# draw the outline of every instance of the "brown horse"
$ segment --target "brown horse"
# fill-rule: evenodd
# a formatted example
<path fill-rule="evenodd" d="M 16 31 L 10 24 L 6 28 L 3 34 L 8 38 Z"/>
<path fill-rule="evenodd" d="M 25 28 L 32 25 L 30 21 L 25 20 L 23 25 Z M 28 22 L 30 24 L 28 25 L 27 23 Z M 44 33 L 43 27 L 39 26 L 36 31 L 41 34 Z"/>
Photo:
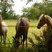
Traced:
<path fill-rule="evenodd" d="M 39 22 L 37 26 L 38 30 L 39 29 L 43 26 L 44 26 L 43 29 L 43 35 L 45 39 L 45 43 L 47 48 L 48 48 L 48 52 L 52 52 L 52 18 L 50 16 L 42 14 L 39 18 Z"/>
<path fill-rule="evenodd" d="M 29 26 L 29 20 L 27 18 L 23 17 L 21 18 L 19 18 L 16 25 L 15 29 L 16 29 L 15 41 L 18 47 L 20 42 L 19 43 L 20 36 L 21 38 L 21 45 L 22 43 L 24 47 L 24 43 L 26 39 L 26 47 L 27 45 L 27 37 Z"/>
<path fill-rule="evenodd" d="M 4 45 L 6 43 L 6 39 L 7 33 L 7 25 L 6 24 L 3 20 L 1 14 L 0 16 L 0 30 L 1 42 L 3 41 Z"/>

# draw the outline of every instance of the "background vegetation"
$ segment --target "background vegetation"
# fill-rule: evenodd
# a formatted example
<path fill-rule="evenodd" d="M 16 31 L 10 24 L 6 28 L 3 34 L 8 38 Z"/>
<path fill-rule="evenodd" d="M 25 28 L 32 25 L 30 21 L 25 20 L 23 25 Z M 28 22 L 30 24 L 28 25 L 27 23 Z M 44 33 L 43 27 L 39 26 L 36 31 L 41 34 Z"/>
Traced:
<path fill-rule="evenodd" d="M 23 8 L 22 12 L 24 13 L 21 15 L 22 16 L 24 16 L 31 19 L 38 19 L 41 14 L 44 13 L 42 14 L 47 14 L 51 16 L 52 16 L 52 1 L 50 0 L 42 0 L 42 2 L 41 3 L 37 3 L 37 2 L 32 5 L 32 7 L 28 8 L 30 7 L 26 8 Z M 20 15 L 16 15 L 13 10 L 12 8 L 14 4 L 14 1 L 12 0 L 0 0 L 0 13 L 3 17 L 5 19 L 15 19 L 19 17 L 21 16 Z M 27 5 L 28 3 L 29 2 L 34 0 L 27 0 Z"/>
<path fill-rule="evenodd" d="M 21 11 L 23 11 L 23 16 L 25 16 L 32 19 L 38 19 L 41 14 L 46 14 L 52 16 L 52 6 L 51 8 L 52 4 L 52 1 L 48 0 L 43 0 L 43 2 L 41 3 L 37 3 L 33 4 L 31 8 L 25 8 Z"/>

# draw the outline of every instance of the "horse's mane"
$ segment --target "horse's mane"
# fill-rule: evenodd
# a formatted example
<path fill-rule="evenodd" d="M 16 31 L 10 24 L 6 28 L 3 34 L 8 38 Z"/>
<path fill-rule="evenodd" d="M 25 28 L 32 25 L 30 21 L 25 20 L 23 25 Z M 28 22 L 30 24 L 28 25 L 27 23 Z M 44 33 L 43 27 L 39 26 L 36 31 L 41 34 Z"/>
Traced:
<path fill-rule="evenodd" d="M 40 22 L 40 18 L 41 20 L 44 15 L 44 13 L 43 15 L 42 13 L 40 17 L 39 16 L 39 20 Z"/>
<path fill-rule="evenodd" d="M 49 19 L 50 21 L 52 18 L 50 16 L 46 15 L 44 17 Z"/>
<path fill-rule="evenodd" d="M 50 20 L 51 20 L 51 17 L 49 15 L 41 14 L 41 17 L 40 15 L 39 20 L 43 18 L 44 17 Z"/>

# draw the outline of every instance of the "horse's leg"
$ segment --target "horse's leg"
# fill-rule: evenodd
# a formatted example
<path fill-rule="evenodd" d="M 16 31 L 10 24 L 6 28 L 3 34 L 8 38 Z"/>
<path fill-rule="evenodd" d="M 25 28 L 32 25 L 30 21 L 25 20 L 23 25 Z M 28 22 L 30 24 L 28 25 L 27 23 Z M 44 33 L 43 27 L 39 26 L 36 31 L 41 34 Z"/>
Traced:
<path fill-rule="evenodd" d="M 2 42 L 2 34 L 1 36 L 1 44 Z"/>
<path fill-rule="evenodd" d="M 6 37 L 7 33 L 5 32 L 3 36 L 3 42 L 5 45 L 6 41 Z"/>
<path fill-rule="evenodd" d="M 21 46 L 22 44 L 22 35 L 21 37 Z"/>
<path fill-rule="evenodd" d="M 26 47 L 27 45 L 27 34 L 26 32 L 23 36 L 23 47 L 24 45 L 25 39 L 26 41 Z"/>
<path fill-rule="evenodd" d="M 27 46 L 27 33 L 29 32 L 26 32 L 25 36 L 26 34 L 26 48 Z"/>
<path fill-rule="evenodd" d="M 25 36 L 23 36 L 23 45 L 24 47 Z"/>
<path fill-rule="evenodd" d="M 26 48 L 27 46 L 27 34 L 26 36 Z"/>
<path fill-rule="evenodd" d="M 6 42 L 7 32 L 5 32 L 5 35 L 4 40 L 5 38 L 4 42 L 6 45 Z"/>
<path fill-rule="evenodd" d="M 3 42 L 5 45 L 5 33 L 3 36 Z"/>
<path fill-rule="evenodd" d="M 3 36 L 3 45 L 4 43 L 4 34 Z"/>

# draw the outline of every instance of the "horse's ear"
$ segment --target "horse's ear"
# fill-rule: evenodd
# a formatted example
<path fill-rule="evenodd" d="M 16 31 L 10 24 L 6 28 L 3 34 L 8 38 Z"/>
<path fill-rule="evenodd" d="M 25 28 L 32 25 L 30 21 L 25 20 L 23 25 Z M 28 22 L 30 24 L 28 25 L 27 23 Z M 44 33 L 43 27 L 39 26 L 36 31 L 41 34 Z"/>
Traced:
<path fill-rule="evenodd" d="M 42 14 L 44 18 L 45 15 L 46 14 Z"/>

